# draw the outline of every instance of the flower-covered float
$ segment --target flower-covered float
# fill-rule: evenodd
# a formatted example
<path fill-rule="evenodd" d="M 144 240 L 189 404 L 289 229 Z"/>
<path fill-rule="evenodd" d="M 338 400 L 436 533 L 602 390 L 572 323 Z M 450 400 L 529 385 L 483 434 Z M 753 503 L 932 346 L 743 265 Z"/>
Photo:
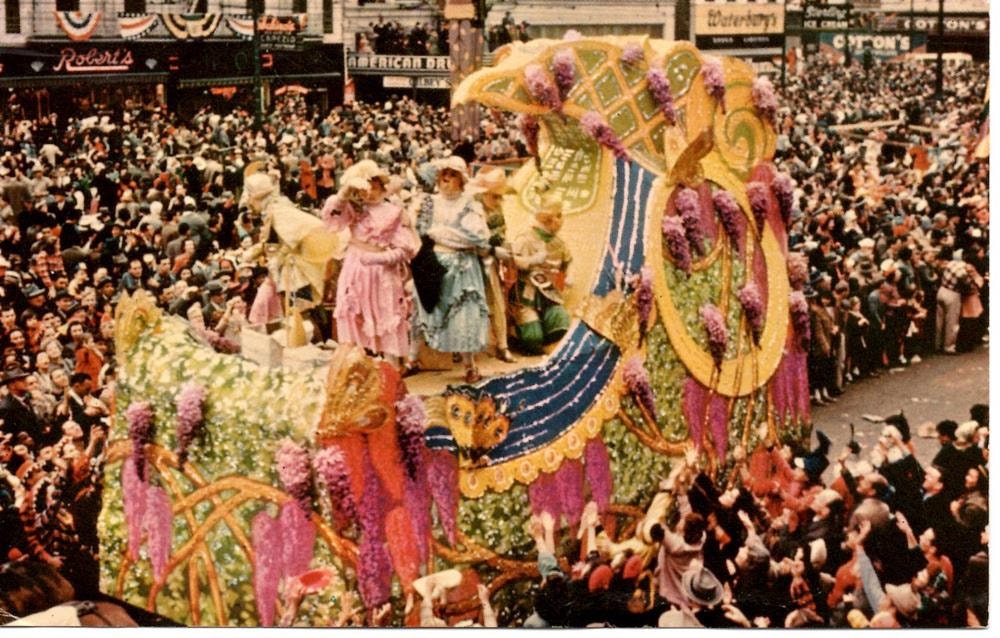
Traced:
<path fill-rule="evenodd" d="M 185 623 L 205 625 L 325 625 L 355 606 L 397 625 L 407 624 L 406 598 L 418 576 L 448 568 L 463 572 L 463 586 L 454 590 L 445 611 L 453 621 L 478 610 L 475 585 L 484 584 L 504 626 L 528 615 L 537 568 L 526 524 L 532 512 L 550 511 L 566 537 L 574 537 L 585 504 L 593 500 L 611 536 L 628 536 L 674 462 L 693 447 L 703 468 L 722 483 L 732 474 L 735 448 L 754 449 L 761 431 L 786 439 L 800 438 L 808 419 L 801 276 L 788 263 L 785 234 L 791 211 L 791 183 L 773 168 L 775 98 L 770 85 L 739 60 L 708 58 L 687 43 L 624 37 L 519 43 L 500 52 L 496 65 L 467 77 L 453 99 L 516 112 L 537 160 L 519 169 L 507 202 L 514 226 L 539 206 L 537 182 L 544 180 L 563 200 L 566 236 L 574 255 L 571 329 L 545 357 L 478 383 L 418 393 L 388 365 L 351 346 L 340 345 L 324 361 L 268 366 L 207 346 L 182 319 L 161 314 L 143 293 L 121 300 L 116 319 L 119 378 L 100 523 L 102 589 Z"/>

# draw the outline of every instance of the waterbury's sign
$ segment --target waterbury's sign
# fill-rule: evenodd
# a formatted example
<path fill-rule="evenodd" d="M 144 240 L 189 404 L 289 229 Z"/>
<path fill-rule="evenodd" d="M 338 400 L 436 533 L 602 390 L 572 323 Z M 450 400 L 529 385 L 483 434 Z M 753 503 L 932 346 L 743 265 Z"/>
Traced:
<path fill-rule="evenodd" d="M 436 75 L 447 76 L 450 70 L 448 56 L 373 55 L 369 54 L 350 53 L 347 57 L 347 67 L 349 72 L 360 75 L 383 75 L 387 74 L 400 75 Z"/>
<path fill-rule="evenodd" d="M 724 5 L 716 4 L 694 4 L 694 31 L 696 36 L 723 35 L 731 36 L 738 35 L 753 35 L 782 34 L 784 30 L 784 7 L 779 4 L 755 4 Z"/>

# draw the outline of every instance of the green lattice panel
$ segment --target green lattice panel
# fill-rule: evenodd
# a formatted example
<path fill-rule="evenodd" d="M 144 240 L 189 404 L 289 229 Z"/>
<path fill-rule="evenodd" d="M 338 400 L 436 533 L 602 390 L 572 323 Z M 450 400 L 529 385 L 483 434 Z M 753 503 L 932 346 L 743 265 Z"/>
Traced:
<path fill-rule="evenodd" d="M 607 69 L 594 81 L 594 88 L 600 101 L 605 109 L 609 107 L 613 103 L 623 94 L 618 80 L 614 73 L 611 69 Z"/>
<path fill-rule="evenodd" d="M 556 194 L 563 202 L 563 207 L 567 214 L 588 208 L 593 202 L 594 192 L 599 183 L 600 156 L 595 145 L 589 147 L 579 148 L 551 147 L 542 160 L 542 172 Z M 537 208 L 541 205 L 538 189 L 540 176 L 536 174 L 531 177 L 520 193 L 522 204 L 531 209 Z"/>
<path fill-rule="evenodd" d="M 609 123 L 619 137 L 623 139 L 626 138 L 638 130 L 640 119 L 635 113 L 630 103 L 626 103 L 613 112 L 609 118 Z"/>
<path fill-rule="evenodd" d="M 623 76 L 626 82 L 629 86 L 634 87 L 640 83 L 645 79 L 645 74 L 642 69 L 635 65 L 622 63 L 620 67 Z"/>
<path fill-rule="evenodd" d="M 650 132 L 648 138 L 653 145 L 654 151 L 658 154 L 663 150 L 663 139 L 666 126 L 661 122 L 656 125 Z M 659 161 L 663 161 L 661 157 Z"/>
<path fill-rule="evenodd" d="M 510 96 L 513 99 L 519 102 L 526 103 L 533 103 L 534 100 L 523 86 L 517 85 L 517 87 Z"/>
<path fill-rule="evenodd" d="M 660 108 L 648 90 L 644 90 L 635 94 L 635 104 L 638 110 L 647 123 L 660 113 Z"/>
<path fill-rule="evenodd" d="M 675 97 L 681 96 L 689 90 L 694 79 L 701 66 L 699 61 L 695 55 L 689 51 L 680 51 L 667 60 L 665 66 L 667 75 L 671 86 L 671 90 Z"/>
<path fill-rule="evenodd" d="M 595 105 L 590 93 L 586 91 L 576 91 L 576 95 L 574 97 L 574 102 L 583 109 L 590 110 L 595 110 Z"/>
<path fill-rule="evenodd" d="M 485 87 L 485 91 L 506 95 L 511 91 L 514 81 L 512 77 L 507 77 L 495 81 L 489 84 Z"/>
<path fill-rule="evenodd" d="M 595 50 L 591 50 L 577 49 L 577 54 L 586 71 L 586 75 L 592 75 L 596 69 L 606 62 L 607 56 L 603 51 Z"/>

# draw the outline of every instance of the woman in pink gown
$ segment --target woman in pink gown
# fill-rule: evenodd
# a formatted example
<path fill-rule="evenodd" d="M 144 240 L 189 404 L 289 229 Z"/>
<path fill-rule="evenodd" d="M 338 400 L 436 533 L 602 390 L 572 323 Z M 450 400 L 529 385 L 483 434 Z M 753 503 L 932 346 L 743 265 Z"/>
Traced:
<path fill-rule="evenodd" d="M 350 229 L 351 237 L 343 261 L 337 285 L 334 315 L 336 321 L 338 341 L 354 343 L 393 360 L 398 365 L 409 349 L 409 320 L 412 309 L 412 300 L 405 285 L 410 276 L 409 263 L 419 249 L 419 240 L 410 226 L 402 208 L 386 199 L 387 173 L 371 160 L 363 160 L 344 172 L 340 191 L 326 201 L 321 216 L 332 230 Z"/>

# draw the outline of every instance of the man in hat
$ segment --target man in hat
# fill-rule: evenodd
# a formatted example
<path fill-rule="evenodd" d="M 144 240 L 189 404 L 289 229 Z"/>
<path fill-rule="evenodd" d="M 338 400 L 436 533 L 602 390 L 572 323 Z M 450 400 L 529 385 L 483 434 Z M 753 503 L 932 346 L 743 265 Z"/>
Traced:
<path fill-rule="evenodd" d="M 955 354 L 958 336 L 961 311 L 962 295 L 970 286 L 969 273 L 964 263 L 953 258 L 953 250 L 949 247 L 942 247 L 937 253 L 936 264 L 940 272 L 940 283 L 937 294 L 936 323 L 936 349 L 941 350 L 946 354 Z"/>
<path fill-rule="evenodd" d="M 552 192 L 543 195 L 540 208 L 535 212 L 532 227 L 516 238 L 512 246 L 514 262 L 518 270 L 518 280 L 512 302 L 517 328 L 518 339 L 525 350 L 533 354 L 541 353 L 543 346 L 556 342 L 565 334 L 569 327 L 570 320 L 562 294 L 567 286 L 567 271 L 572 258 L 568 246 L 558 235 L 563 223 L 562 201 Z"/>
<path fill-rule="evenodd" d="M 29 374 L 20 368 L 11 368 L 0 374 L 0 384 L 7 387 L 8 393 L 0 401 L 0 433 L 6 433 L 15 434 L 19 432 L 24 432 L 40 447 L 51 443 L 48 430 L 40 420 L 31 406 L 28 391 L 28 385 L 26 380 Z"/>
<path fill-rule="evenodd" d="M 478 198 L 485 212 L 487 225 L 490 232 L 489 244 L 490 248 L 481 252 L 482 261 L 487 280 L 486 293 L 492 327 L 496 341 L 497 358 L 503 361 L 510 362 L 515 361 L 508 348 L 508 333 L 505 275 L 513 270 L 510 260 L 510 246 L 506 239 L 506 221 L 503 210 L 503 196 L 515 191 L 508 184 L 503 168 L 487 167 L 479 172 L 472 181 L 472 189 L 482 191 Z"/>

